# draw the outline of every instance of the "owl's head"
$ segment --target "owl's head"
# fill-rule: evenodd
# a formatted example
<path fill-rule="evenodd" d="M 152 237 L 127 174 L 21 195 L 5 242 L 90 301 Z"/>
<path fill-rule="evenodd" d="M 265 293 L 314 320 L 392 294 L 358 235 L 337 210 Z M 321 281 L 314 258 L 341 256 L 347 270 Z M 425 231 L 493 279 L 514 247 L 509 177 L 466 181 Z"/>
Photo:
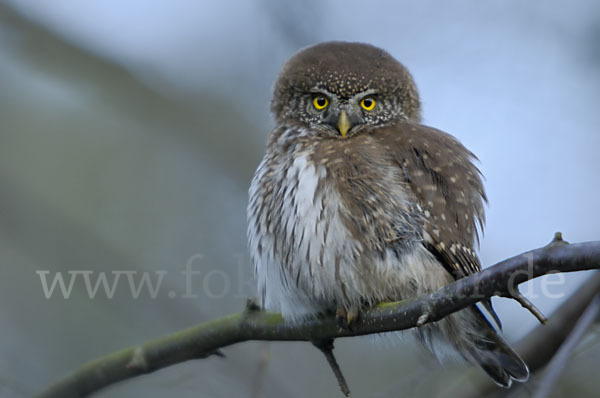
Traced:
<path fill-rule="evenodd" d="M 306 125 L 319 136 L 345 138 L 359 133 L 364 127 L 386 125 L 401 119 L 420 122 L 420 102 L 416 86 L 408 70 L 385 51 L 369 44 L 341 42 L 326 42 L 303 49 L 290 58 L 284 66 L 276 82 L 271 108 L 279 123 L 292 120 Z"/>

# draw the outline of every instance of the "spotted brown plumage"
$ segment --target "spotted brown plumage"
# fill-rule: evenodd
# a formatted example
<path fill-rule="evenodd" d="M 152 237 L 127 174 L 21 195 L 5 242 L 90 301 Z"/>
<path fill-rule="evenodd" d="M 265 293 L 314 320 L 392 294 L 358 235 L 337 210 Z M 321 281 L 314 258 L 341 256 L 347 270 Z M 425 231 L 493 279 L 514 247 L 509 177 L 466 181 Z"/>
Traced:
<path fill-rule="evenodd" d="M 262 304 L 267 309 L 279 311 L 288 321 L 297 322 L 323 311 L 336 311 L 350 322 L 360 310 L 383 301 L 403 299 L 434 291 L 456 279 L 478 272 L 481 268 L 475 249 L 479 229 L 483 228 L 485 195 L 480 173 L 473 163 L 474 155 L 452 136 L 421 124 L 419 97 L 413 80 L 407 69 L 382 50 L 365 44 L 332 42 L 311 47 L 296 54 L 284 66 L 275 86 L 272 108 L 277 124 L 269 138 L 266 153 L 251 183 L 248 210 L 248 237 Z M 512 379 L 527 380 L 528 368 L 476 308 L 471 307 L 414 330 L 415 336 L 435 353 L 444 345 L 449 345 L 464 358 L 480 365 L 499 385 L 508 386 Z M 484 305 L 496 316 L 487 300 Z"/>

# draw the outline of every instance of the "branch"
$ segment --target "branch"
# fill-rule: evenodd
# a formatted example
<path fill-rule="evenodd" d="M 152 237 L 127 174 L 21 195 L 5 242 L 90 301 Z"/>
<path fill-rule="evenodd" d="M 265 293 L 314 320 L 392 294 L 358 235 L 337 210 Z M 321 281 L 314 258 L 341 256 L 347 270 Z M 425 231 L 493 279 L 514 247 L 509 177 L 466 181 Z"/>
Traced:
<path fill-rule="evenodd" d="M 553 312 L 546 324 L 537 326 L 519 341 L 512 345 L 528 366 L 532 375 L 543 368 L 554 356 L 566 338 L 570 335 L 575 324 L 600 290 L 600 271 L 596 271 L 565 301 Z M 499 391 L 500 387 L 493 383 L 488 376 L 473 367 L 464 373 L 457 383 L 444 389 L 445 396 L 458 397 L 474 396 L 483 397 L 491 396 L 498 397 L 509 395 L 518 396 L 518 391 L 528 387 L 521 384 L 514 384 L 511 390 Z"/>
<path fill-rule="evenodd" d="M 549 273 L 581 271 L 600 268 L 600 241 L 567 245 L 558 235 L 549 245 L 505 260 L 476 274 L 459 280 L 433 293 L 398 302 L 381 304 L 365 312 L 350 330 L 339 329 L 333 315 L 324 316 L 309 320 L 299 325 L 286 324 L 280 314 L 258 310 L 255 305 L 249 305 L 245 311 L 201 324 L 182 331 L 107 355 L 84 365 L 39 394 L 37 398 L 70 397 L 81 397 L 114 383 L 160 369 L 184 361 L 206 357 L 229 345 L 250 340 L 293 341 L 307 341 L 324 340 L 407 329 L 426 323 L 437 321 L 450 314 L 492 296 L 514 296 L 518 284 Z"/>

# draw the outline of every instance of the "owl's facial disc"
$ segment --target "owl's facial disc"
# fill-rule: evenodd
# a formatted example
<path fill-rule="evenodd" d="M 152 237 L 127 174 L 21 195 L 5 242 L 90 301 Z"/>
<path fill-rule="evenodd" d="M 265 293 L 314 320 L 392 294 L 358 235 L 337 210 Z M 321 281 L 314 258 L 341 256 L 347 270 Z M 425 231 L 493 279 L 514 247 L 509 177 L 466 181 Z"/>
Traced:
<path fill-rule="evenodd" d="M 332 134 L 342 138 L 346 138 L 352 135 L 355 130 L 368 121 L 368 114 L 375 113 L 376 105 L 376 91 L 372 89 L 357 93 L 350 97 L 345 97 L 322 88 L 315 88 L 312 92 L 312 112 L 318 116 L 310 123 L 314 126 L 327 126 L 329 131 L 328 136 Z"/>

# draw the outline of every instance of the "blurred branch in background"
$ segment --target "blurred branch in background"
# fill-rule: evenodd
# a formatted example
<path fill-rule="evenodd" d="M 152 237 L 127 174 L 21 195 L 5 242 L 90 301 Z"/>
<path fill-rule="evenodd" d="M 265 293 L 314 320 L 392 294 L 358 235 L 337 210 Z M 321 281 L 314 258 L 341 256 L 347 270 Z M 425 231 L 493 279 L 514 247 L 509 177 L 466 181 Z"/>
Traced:
<path fill-rule="evenodd" d="M 558 233 L 548 246 L 513 257 L 486 269 L 479 273 L 459 280 L 431 294 L 400 302 L 383 304 L 368 310 L 351 330 L 339 329 L 333 315 L 307 321 L 299 326 L 285 323 L 279 314 L 260 311 L 252 304 L 243 312 L 202 324 L 175 334 L 114 353 L 86 364 L 40 394 L 38 398 L 71 397 L 84 396 L 113 383 L 143 374 L 150 373 L 164 367 L 188 360 L 206 357 L 218 352 L 220 348 L 247 340 L 313 341 L 401 330 L 421 325 L 425 316 L 425 323 L 437 321 L 450 314 L 475 303 L 486 297 L 512 294 L 517 285 L 526 281 L 549 273 L 581 271 L 600 268 L 600 242 L 569 244 L 563 241 Z M 577 300 L 577 295 L 571 300 Z"/>
<path fill-rule="evenodd" d="M 97 55 L 70 43 L 53 32 L 27 19 L 7 5 L 0 2 L 0 25 L 4 34 L 0 36 L 0 48 L 23 68 L 32 68 L 38 74 L 51 81 L 57 81 L 75 92 L 82 92 L 93 99 L 95 108 L 109 109 L 108 113 L 113 119 L 143 120 L 143 124 L 155 126 L 144 130 L 148 135 L 166 133 L 176 135 L 205 156 L 213 156 L 211 162 L 224 164 L 232 160 L 253 163 L 242 150 L 228 157 L 219 155 L 226 152 L 218 147 L 224 145 L 221 136 L 232 131 L 231 127 L 214 124 L 214 135 L 197 134 L 201 120 L 217 119 L 219 113 L 213 108 L 206 113 L 198 112 L 197 105 L 172 99 L 145 85 L 127 70 Z M 120 231 L 112 231 L 113 242 L 96 229 L 96 225 L 80 213 L 90 211 L 83 206 L 89 206 L 100 215 L 105 209 L 90 203 L 80 204 L 86 199 L 66 194 L 59 199 L 68 198 L 59 206 L 36 192 L 36 182 L 24 177 L 27 171 L 10 164 L 0 169 L 0 184 L 3 188 L 0 207 L 3 211 L 3 221 L 0 230 L 5 231 L 12 244 L 49 269 L 70 269 L 75 265 L 101 270 L 108 264 L 121 266 L 133 270 L 143 270 L 146 265 L 129 247 L 120 247 L 114 244 Z M 77 157 L 76 152 L 84 152 L 79 145 L 90 136 L 102 137 L 101 126 L 95 125 L 85 109 L 65 115 L 53 109 L 35 109 L 36 104 L 30 101 L 27 108 L 20 108 L 19 99 L 27 89 L 8 79 L 3 79 L 3 95 L 0 100 L 3 110 L 2 126 L 5 149 L 16 142 L 11 133 L 24 142 L 30 137 L 32 144 L 42 147 L 52 134 L 68 156 L 62 156 L 65 163 Z M 19 159 L 38 176 L 44 175 L 35 169 L 49 170 L 54 165 L 45 159 L 59 156 L 46 146 L 44 155 L 33 159 Z M 48 184 L 55 193 L 71 188 L 65 181 L 68 175 L 59 175 Z M 100 174 L 87 156 L 88 163 L 72 163 L 66 168 Z M 166 301 L 165 313 L 188 316 L 190 310 Z M 248 177 L 239 174 L 240 168 L 222 167 L 223 171 L 239 181 L 245 181 Z M 107 143 L 110 137 L 86 142 L 90 146 Z M 234 123 L 241 118 L 232 114 L 230 118 L 224 118 L 225 123 Z M 240 140 L 249 139 L 240 148 L 245 148 L 253 144 L 251 138 L 242 136 Z M 60 118 L 59 124 L 48 123 L 53 118 Z M 118 181 L 112 181 L 113 189 L 118 190 Z M 108 192 L 99 192 L 100 198 Z M 31 114 L 22 115 L 23 109 Z M 222 105 L 215 102 L 210 107 Z M 16 146 L 11 152 L 18 153 Z"/>
<path fill-rule="evenodd" d="M 586 334 L 591 327 L 596 321 L 600 313 L 600 293 L 597 293 L 591 301 L 581 316 L 575 324 L 571 332 L 560 347 L 555 356 L 553 357 L 543 375 L 543 377 L 538 383 L 539 387 L 535 393 L 534 398 L 544 398 L 550 395 L 557 380 L 562 373 L 573 351 Z"/>

